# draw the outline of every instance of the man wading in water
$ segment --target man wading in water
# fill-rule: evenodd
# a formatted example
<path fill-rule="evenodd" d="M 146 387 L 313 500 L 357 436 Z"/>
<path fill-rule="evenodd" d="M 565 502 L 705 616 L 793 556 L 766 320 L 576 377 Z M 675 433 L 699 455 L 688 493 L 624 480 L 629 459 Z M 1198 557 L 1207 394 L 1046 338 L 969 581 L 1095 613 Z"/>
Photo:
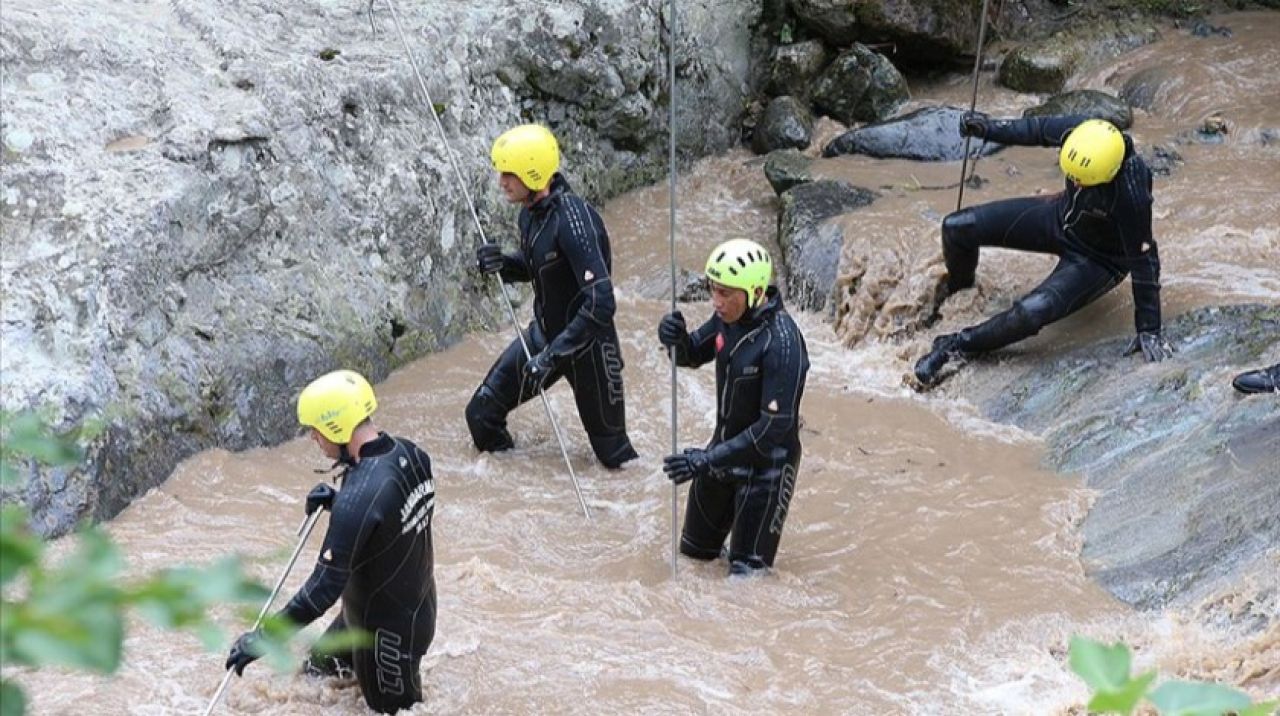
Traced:
<path fill-rule="evenodd" d="M 503 451 L 515 445 L 506 425 L 508 413 L 563 376 L 572 388 L 580 418 L 598 460 L 611 470 L 638 456 L 626 433 L 621 350 L 613 318 L 616 306 L 611 279 L 611 254 L 608 234 L 598 213 L 574 193 L 558 170 L 560 159 L 557 139 L 541 125 L 522 125 L 507 131 L 494 142 L 491 157 L 507 201 L 521 205 L 518 221 L 520 240 L 519 252 L 505 255 L 497 244 L 487 242 L 477 249 L 477 268 L 485 274 L 498 273 L 505 282 L 533 282 L 534 318 L 527 328 L 528 347 L 533 359 L 527 359 L 519 339 L 514 340 L 498 358 L 466 407 L 465 415 L 474 443 L 480 451 Z"/>
<path fill-rule="evenodd" d="M 741 239 L 724 242 L 711 253 L 704 270 L 710 282 L 714 315 L 690 335 L 679 311 L 666 315 L 657 328 L 661 344 L 675 350 L 677 365 L 694 368 L 715 360 L 717 391 L 717 420 L 711 443 L 706 449 L 691 448 L 665 458 L 663 470 L 676 485 L 692 479 L 680 546 L 681 553 L 702 561 L 719 558 L 726 538 L 731 534 L 728 554 L 731 575 L 749 574 L 770 568 L 774 562 L 800 462 L 799 410 L 809 363 L 804 338 L 783 306 L 776 287 L 770 286 L 772 262 L 766 250 L 752 241 Z"/>
<path fill-rule="evenodd" d="M 1161 333 L 1159 288 L 1160 262 L 1152 231 L 1151 171 L 1135 151 L 1131 139 L 1105 121 L 1080 117 L 1029 117 L 1016 120 L 993 120 L 979 113 L 967 113 L 962 120 L 960 134 L 1011 145 L 1060 146 L 1059 164 L 1066 177 L 1066 191 L 1053 196 L 1002 200 L 952 213 L 943 220 L 942 241 L 950 294 L 973 286 L 981 247 L 998 247 L 1056 255 L 1060 259 L 1048 278 L 1009 309 L 976 326 L 935 338 L 930 352 L 917 361 L 914 375 L 924 389 L 938 384 L 943 366 L 951 359 L 991 351 L 1035 335 L 1040 329 L 1086 306 L 1119 284 L 1126 274 L 1131 274 L 1136 334 L 1124 355 L 1141 352 L 1147 361 L 1161 361 L 1172 353 Z"/>
<path fill-rule="evenodd" d="M 373 644 L 342 654 L 313 654 L 304 665 L 304 672 L 323 676 L 354 672 L 368 706 L 379 713 L 393 713 L 422 701 L 419 665 L 433 638 L 436 619 L 436 599 L 431 525 L 434 509 L 434 484 L 428 455 L 410 441 L 381 432 L 368 418 L 376 408 L 376 398 L 370 385 L 360 374 L 342 369 L 319 377 L 304 389 L 297 402 L 298 419 L 325 456 L 344 465 L 339 491 L 322 482 L 307 495 L 306 514 L 329 508 L 330 522 L 317 563 L 307 582 L 278 615 L 300 629 L 323 615 L 342 596 L 342 610 L 326 634 L 344 631 L 348 626 L 369 633 Z M 245 667 L 260 656 L 258 630 L 238 637 L 225 664 L 241 676 Z"/>

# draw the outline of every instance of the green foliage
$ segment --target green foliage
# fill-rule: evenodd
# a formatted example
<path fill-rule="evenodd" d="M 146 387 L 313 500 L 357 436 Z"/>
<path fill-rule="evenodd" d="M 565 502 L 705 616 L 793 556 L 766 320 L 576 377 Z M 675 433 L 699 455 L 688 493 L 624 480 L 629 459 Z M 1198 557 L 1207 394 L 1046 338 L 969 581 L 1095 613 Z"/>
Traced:
<path fill-rule="evenodd" d="M 125 615 L 131 608 L 153 624 L 168 629 L 188 629 L 196 632 L 208 647 L 224 645 L 221 633 L 206 615 L 212 605 L 227 602 L 260 602 L 268 591 L 245 578 L 236 559 L 226 559 L 204 569 L 177 568 L 129 582 L 120 578 L 124 558 L 105 532 L 91 526 L 80 531 L 73 550 L 55 565 L 45 564 L 46 543 L 29 528 L 29 518 L 22 506 L 6 505 L 0 513 L 0 664 L 33 667 L 58 666 L 110 674 L 119 667 L 123 648 Z M 30 460 L 53 467 L 75 464 L 83 457 L 80 442 L 92 434 L 84 429 L 57 435 L 37 413 L 0 415 L 0 462 L 12 476 L 12 462 Z M 15 683 L 0 680 L 0 716 L 19 716 L 25 712 L 25 695 Z"/>
<path fill-rule="evenodd" d="M 1135 678 L 1130 675 L 1131 657 L 1129 648 L 1122 643 L 1107 645 L 1079 636 L 1073 636 L 1070 642 L 1069 661 L 1072 669 L 1095 692 L 1087 707 L 1091 713 L 1131 714 L 1144 697 L 1155 706 L 1163 716 L 1221 716 L 1230 712 L 1242 716 L 1268 716 L 1280 702 L 1271 702 L 1254 705 L 1246 694 L 1222 685 L 1180 681 L 1165 682 L 1151 692 L 1150 687 L 1156 676 L 1153 670 Z"/>
<path fill-rule="evenodd" d="M 786 45 L 794 43 L 794 28 L 791 22 L 785 22 L 781 27 L 779 31 L 779 44 Z"/>

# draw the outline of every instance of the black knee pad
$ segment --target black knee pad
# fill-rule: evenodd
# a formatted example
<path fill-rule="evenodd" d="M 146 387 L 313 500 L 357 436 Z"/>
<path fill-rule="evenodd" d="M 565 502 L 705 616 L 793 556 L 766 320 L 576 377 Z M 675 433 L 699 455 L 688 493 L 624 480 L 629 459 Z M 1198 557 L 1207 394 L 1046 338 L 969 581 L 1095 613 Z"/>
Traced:
<path fill-rule="evenodd" d="M 944 248 L 948 246 L 970 251 L 979 249 L 976 214 L 972 208 L 967 208 L 947 215 L 944 219 L 942 226 L 942 236 Z"/>

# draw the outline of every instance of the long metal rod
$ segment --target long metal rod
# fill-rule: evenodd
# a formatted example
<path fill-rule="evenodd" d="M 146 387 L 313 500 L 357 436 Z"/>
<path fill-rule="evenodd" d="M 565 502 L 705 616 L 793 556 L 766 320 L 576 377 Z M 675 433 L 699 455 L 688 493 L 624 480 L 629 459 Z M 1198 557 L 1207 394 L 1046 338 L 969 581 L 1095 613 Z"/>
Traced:
<path fill-rule="evenodd" d="M 979 22 L 979 30 L 973 75 L 972 92 L 971 102 L 969 112 L 975 112 L 979 81 L 979 77 L 985 33 L 989 0 L 983 0 Z M 961 174 L 956 208 L 958 212 L 962 207 L 964 190 L 970 151 L 971 137 L 966 135 L 965 140 Z"/>
<path fill-rule="evenodd" d="M 284 570 L 281 574 L 268 598 L 264 603 L 250 632 L 258 629 L 275 599 L 276 599 L 320 516 L 322 510 L 317 510 L 305 519 L 299 531 L 301 536 Z M 217 690 L 202 715 L 210 716 L 225 693 L 229 685 L 231 677 L 235 673 L 232 668 L 228 668 Z"/>
<path fill-rule="evenodd" d="M 457 186 L 462 193 L 482 243 L 488 242 L 472 198 L 466 186 L 465 178 L 456 159 L 422 73 L 407 41 L 394 0 L 385 0 L 391 12 L 396 29 L 423 94 L 429 112 L 439 133 L 447 157 L 457 179 Z M 558 443 L 580 506 L 587 521 L 593 521 L 567 451 L 562 432 L 544 390 L 539 388 L 539 394 Z M 499 273 L 494 273 L 500 288 L 504 305 L 527 360 L 533 357 L 518 321 L 506 284 Z"/>
<path fill-rule="evenodd" d="M 668 64 L 669 68 L 669 153 L 670 175 L 670 247 L 671 311 L 676 312 L 677 273 L 676 258 L 677 208 L 676 107 L 676 57 L 677 15 L 676 0 L 669 0 Z M 676 352 L 674 347 L 669 349 L 671 380 L 671 453 L 675 454 L 678 449 L 678 416 Z M 673 483 L 671 489 L 671 519 L 670 542 L 671 575 L 673 579 L 677 577 L 678 542 L 678 505 L 679 493 L 678 486 Z"/>

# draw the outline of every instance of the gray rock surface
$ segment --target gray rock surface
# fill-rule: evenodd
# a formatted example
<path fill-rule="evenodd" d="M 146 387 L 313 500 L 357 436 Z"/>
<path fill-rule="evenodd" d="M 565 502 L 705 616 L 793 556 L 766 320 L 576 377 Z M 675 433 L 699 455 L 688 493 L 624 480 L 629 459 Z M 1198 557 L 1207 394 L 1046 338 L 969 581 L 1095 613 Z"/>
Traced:
<path fill-rule="evenodd" d="M 846 46 L 853 42 L 884 42 L 892 44 L 903 60 L 910 63 L 921 64 L 972 52 L 976 44 L 978 20 L 981 4 L 952 0 L 791 0 L 791 8 L 803 25 L 836 46 Z"/>
<path fill-rule="evenodd" d="M 1040 105 L 1024 110 L 1023 116 L 1067 115 L 1074 114 L 1105 120 L 1122 130 L 1127 130 L 1132 126 L 1133 118 L 1132 109 L 1125 101 L 1113 95 L 1101 91 L 1085 89 L 1070 91 L 1053 96 Z"/>
<path fill-rule="evenodd" d="M 994 374 L 991 381 L 976 380 L 971 392 L 982 397 L 985 412 L 994 419 L 1015 424 L 1044 437 L 1052 467 L 1079 474 L 1099 494 L 1083 524 L 1083 558 L 1090 573 L 1119 598 L 1140 608 L 1158 608 L 1217 583 L 1230 583 L 1280 541 L 1280 395 L 1240 396 L 1229 387 L 1234 372 L 1280 362 L 1280 307 L 1246 305 L 1199 309 L 1167 322 L 1166 331 L 1178 353 L 1171 360 L 1149 366 L 1120 356 L 1127 339 L 1113 339 L 1077 348 L 1027 367 L 1017 378 Z"/>
<path fill-rule="evenodd" d="M 793 97 L 785 95 L 771 99 L 753 132 L 752 147 L 757 154 L 766 154 L 775 150 L 792 148 L 802 150 L 808 147 L 811 141 L 813 128 L 813 118 L 807 106 Z"/>
<path fill-rule="evenodd" d="M 840 227 L 831 223 L 829 219 L 869 205 L 877 197 L 874 192 L 839 181 L 820 180 L 799 185 L 781 194 L 778 238 L 787 272 L 787 296 L 790 304 L 796 307 L 820 311 L 827 307 L 834 287 L 844 236 Z"/>
<path fill-rule="evenodd" d="M 814 177 L 811 171 L 812 158 L 794 149 L 773 151 L 766 157 L 763 168 L 766 177 L 776 194 L 780 195 L 793 187 L 813 181 Z"/>
<path fill-rule="evenodd" d="M 863 126 L 844 133 L 832 140 L 823 150 L 824 158 L 848 154 L 861 154 L 878 158 L 897 158 L 927 161 L 951 161 L 963 159 L 965 140 L 959 133 L 959 121 L 965 110 L 949 107 L 927 107 L 892 119 Z M 991 142 L 971 141 L 970 155 L 988 156 L 1004 149 L 1003 145 Z"/>
<path fill-rule="evenodd" d="M 998 79 L 1002 85 L 1018 91 L 1034 93 L 1050 93 L 1060 91 L 1081 63 L 1081 53 L 1075 45 L 1069 42 L 1049 41 L 1019 45 L 1006 55 L 1000 66 Z"/>
<path fill-rule="evenodd" d="M 0 5 L 3 117 L 2 304 L 0 377 L 4 408 L 48 407 L 62 426 L 99 417 L 108 425 L 81 469 L 32 472 L 17 496 L 33 506 L 39 530 L 59 534 L 84 517 L 105 518 L 166 477 L 178 460 L 212 445 L 238 450 L 294 435 L 292 400 L 307 381 L 324 370 L 345 365 L 381 379 L 392 367 L 442 347 L 483 323 L 503 324 L 494 289 L 470 270 L 477 235 L 385 4 L 374 3 L 373 33 L 364 3 L 277 3 L 260 0 L 180 0 L 147 2 L 11 0 Z M 511 237 L 514 214 L 497 193 L 488 161 L 489 144 L 504 128 L 526 121 L 546 121 L 560 135 L 566 174 L 584 196 L 599 199 L 649 181 L 666 170 L 666 50 L 662 36 L 666 3 L 613 0 L 521 4 L 484 0 L 468 3 L 400 3 L 403 23 L 483 222 L 496 241 Z M 681 151 L 687 158 L 731 147 L 749 83 L 751 32 L 760 4 L 747 0 L 682 2 L 678 49 Z"/>
<path fill-rule="evenodd" d="M 805 96 L 812 82 L 826 65 L 829 55 L 823 44 L 816 39 L 781 45 L 775 49 L 766 84 L 766 91 L 770 94 L 776 96 L 784 95 Z"/>
<path fill-rule="evenodd" d="M 856 44 L 831 62 L 815 82 L 812 92 L 812 100 L 816 109 L 845 124 L 882 120 L 892 115 L 909 97 L 907 85 L 901 74 L 887 58 L 860 44 Z"/>

